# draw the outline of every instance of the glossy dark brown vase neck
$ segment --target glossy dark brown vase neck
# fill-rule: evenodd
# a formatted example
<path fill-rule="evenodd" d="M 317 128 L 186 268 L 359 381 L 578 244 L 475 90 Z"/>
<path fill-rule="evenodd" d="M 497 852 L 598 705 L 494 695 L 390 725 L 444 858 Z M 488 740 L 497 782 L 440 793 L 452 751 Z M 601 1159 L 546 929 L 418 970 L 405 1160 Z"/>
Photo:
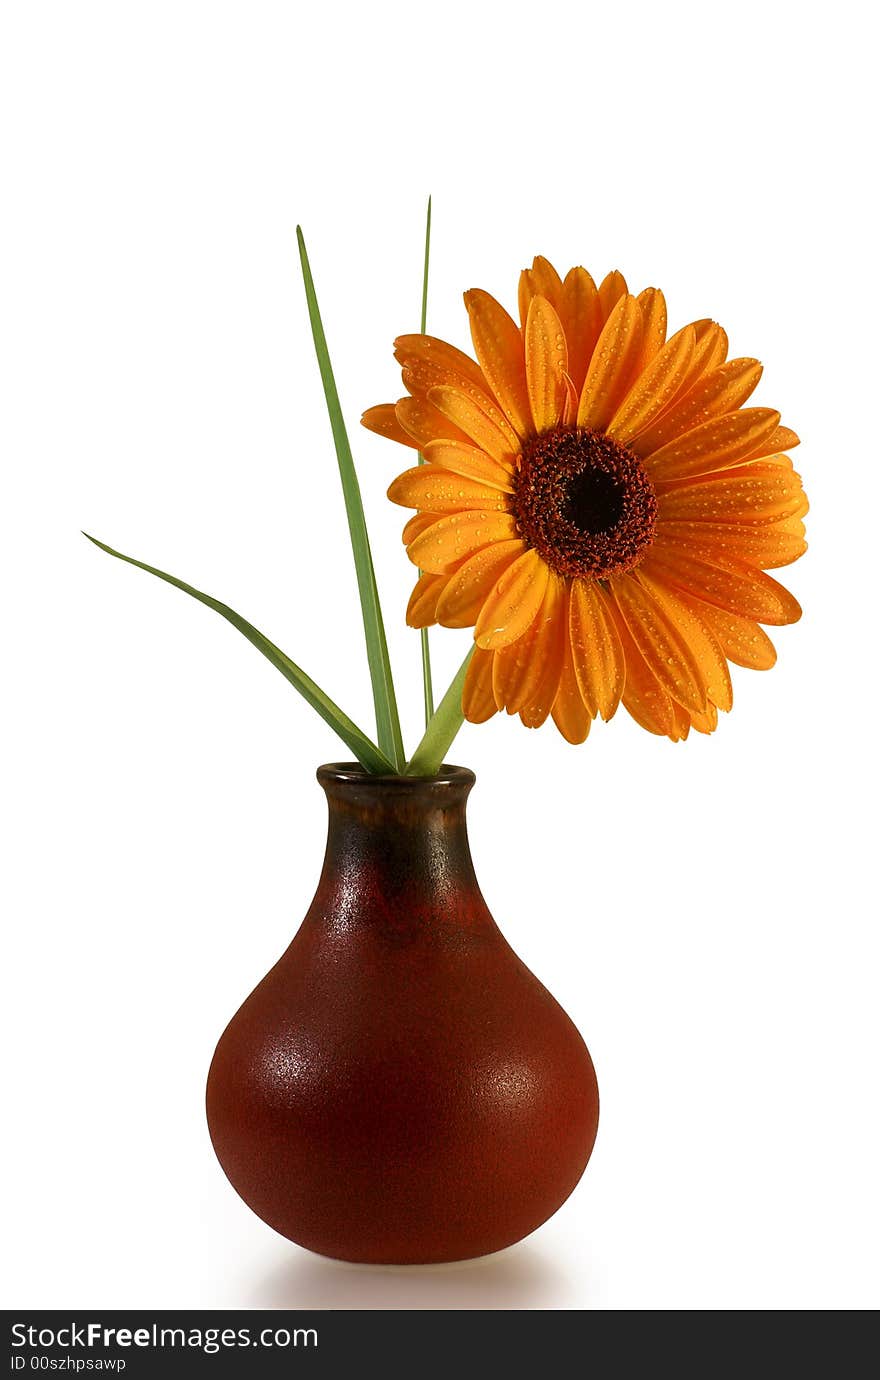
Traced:
<path fill-rule="evenodd" d="M 327 850 L 313 911 L 334 912 L 338 921 L 340 902 L 349 923 L 376 924 L 391 912 L 400 917 L 399 901 L 406 898 L 406 912 L 421 924 L 440 917 L 446 922 L 489 918 L 475 877 L 467 835 L 466 802 L 476 777 L 468 768 L 446 767 L 431 779 L 370 775 L 354 764 L 328 764 L 318 769 L 317 777 L 327 796 L 329 811 Z"/>

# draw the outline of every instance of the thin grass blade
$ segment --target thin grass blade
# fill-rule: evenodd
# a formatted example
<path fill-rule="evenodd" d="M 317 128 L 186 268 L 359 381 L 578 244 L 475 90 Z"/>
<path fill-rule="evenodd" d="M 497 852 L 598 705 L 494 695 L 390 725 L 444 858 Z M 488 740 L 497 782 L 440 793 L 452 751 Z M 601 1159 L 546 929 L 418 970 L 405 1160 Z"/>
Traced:
<path fill-rule="evenodd" d="M 176 587 L 221 615 L 270 661 L 346 744 L 366 770 L 375 774 L 391 774 L 396 770 L 385 755 L 363 732 L 320 688 L 308 675 L 257 629 L 228 606 L 167 573 L 115 550 L 87 533 L 82 533 L 97 547 L 114 557 L 139 568 Z"/>
<path fill-rule="evenodd" d="M 432 206 L 432 199 L 429 195 L 427 206 L 425 240 L 421 317 L 420 331 L 423 335 L 426 331 L 430 251 Z"/>
<path fill-rule="evenodd" d="M 421 628 L 420 633 L 424 706 L 426 730 L 434 712 L 434 702 L 429 637 L 428 628 Z M 432 198 L 429 196 L 427 205 L 420 330 L 423 336 L 426 331 L 431 229 Z M 425 464 L 425 456 L 419 451 L 419 464 Z"/>
<path fill-rule="evenodd" d="M 388 650 L 359 485 L 337 391 L 302 231 L 297 226 L 297 237 L 310 322 L 337 456 L 357 577 L 375 710 L 379 747 L 400 773 L 404 770 L 405 758 Z"/>

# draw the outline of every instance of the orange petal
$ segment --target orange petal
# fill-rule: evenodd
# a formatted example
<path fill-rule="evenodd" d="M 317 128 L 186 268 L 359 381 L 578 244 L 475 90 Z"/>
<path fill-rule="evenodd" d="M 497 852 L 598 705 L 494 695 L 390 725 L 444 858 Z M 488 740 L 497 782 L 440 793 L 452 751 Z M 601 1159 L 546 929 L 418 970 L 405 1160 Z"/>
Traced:
<path fill-rule="evenodd" d="M 625 660 L 626 678 L 621 702 L 634 720 L 649 732 L 677 740 L 682 736 L 676 711 L 678 707 L 657 680 L 638 648 L 621 613 L 617 609 L 615 620 Z"/>
<path fill-rule="evenodd" d="M 537 293 L 548 299 L 558 312 L 561 303 L 563 286 L 559 273 L 546 257 L 539 255 L 534 257 L 531 273 L 533 282 Z"/>
<path fill-rule="evenodd" d="M 591 715 L 599 714 L 607 721 L 614 715 L 619 703 L 625 679 L 625 668 L 621 646 L 614 621 L 601 590 L 595 582 L 576 578 L 571 584 L 570 599 L 570 634 L 575 670 L 582 697 Z"/>
<path fill-rule="evenodd" d="M 565 608 L 563 581 L 554 572 L 550 572 L 541 606 L 528 631 L 515 642 L 497 651 L 493 673 L 493 685 L 496 702 L 504 706 L 509 714 L 517 713 L 533 699 L 546 672 L 548 656 L 560 634 L 560 610 Z"/>
<path fill-rule="evenodd" d="M 524 437 L 531 432 L 531 419 L 526 381 L 522 336 L 515 322 L 498 302 L 489 294 L 480 290 L 471 290 L 463 295 L 469 316 L 472 340 L 484 375 L 506 417 L 519 437 Z"/>
<path fill-rule="evenodd" d="M 692 359 L 695 342 L 694 330 L 690 328 L 674 338 L 655 355 L 652 361 L 639 375 L 606 428 L 608 434 L 623 444 L 639 431 L 643 429 L 665 409 L 677 394 Z"/>
<path fill-rule="evenodd" d="M 427 399 L 420 397 L 407 397 L 398 401 L 395 408 L 396 417 L 403 430 L 411 437 L 414 444 L 423 451 L 434 440 L 455 441 L 470 444 L 470 438 L 437 410 Z"/>
<path fill-rule="evenodd" d="M 474 388 L 482 394 L 487 394 L 487 385 L 479 366 L 466 354 L 446 342 L 427 335 L 410 334 L 398 337 L 394 343 L 394 355 L 404 370 L 406 386 L 414 394 L 426 395 L 431 387 L 445 385 L 453 386 L 467 393 Z"/>
<path fill-rule="evenodd" d="M 565 335 L 558 315 L 547 299 L 536 295 L 530 303 L 525 332 L 526 373 L 533 431 L 540 433 L 557 426 L 562 419 L 567 393 L 565 379 L 568 363 Z"/>
<path fill-rule="evenodd" d="M 603 430 L 631 385 L 633 372 L 637 365 L 642 345 L 643 329 L 641 310 L 635 297 L 626 296 L 621 298 L 604 326 L 590 363 L 582 390 L 578 414 L 578 426 Z"/>
<path fill-rule="evenodd" d="M 646 368 L 660 351 L 666 342 L 667 317 L 666 301 L 662 291 L 654 288 L 647 288 L 638 294 L 638 301 L 642 312 L 644 328 L 642 357 L 640 363 L 642 369 Z"/>
<path fill-rule="evenodd" d="M 763 368 L 757 360 L 745 358 L 730 361 L 717 367 L 697 381 L 683 397 L 673 403 L 651 423 L 630 440 L 629 445 L 640 457 L 649 456 L 666 444 L 715 416 L 734 411 L 742 405 L 757 385 Z"/>
<path fill-rule="evenodd" d="M 709 721 L 715 706 L 707 705 L 707 709 L 700 714 L 695 711 L 687 711 L 673 700 L 672 704 L 675 723 L 675 732 L 670 735 L 671 741 L 683 741 L 687 739 L 694 720 Z M 715 721 L 717 725 L 717 711 L 715 711 Z"/>
<path fill-rule="evenodd" d="M 562 417 L 562 425 L 567 428 L 573 428 L 576 424 L 577 414 L 579 403 L 579 396 L 570 374 L 565 371 L 563 378 L 565 389 L 565 402 Z"/>
<path fill-rule="evenodd" d="M 802 517 L 809 508 L 799 475 L 790 467 L 761 460 L 688 480 L 657 484 L 658 521 L 705 521 L 766 524 L 785 518 Z"/>
<path fill-rule="evenodd" d="M 519 440 L 498 408 L 494 406 L 485 406 L 458 390 L 446 387 L 439 387 L 431 390 L 427 399 L 475 445 L 499 462 L 508 461 L 519 453 L 520 446 Z"/>
<path fill-rule="evenodd" d="M 415 513 L 406 523 L 402 532 L 402 540 L 406 547 L 418 536 L 437 521 L 436 515 L 428 513 Z"/>
<path fill-rule="evenodd" d="M 409 601 L 406 613 L 406 622 L 410 627 L 421 628 L 437 623 L 436 610 L 438 599 L 443 590 L 446 577 L 442 575 L 422 574 L 416 584 Z"/>
<path fill-rule="evenodd" d="M 522 553 L 525 548 L 520 538 L 494 543 L 474 553 L 449 577 L 437 606 L 437 619 L 443 626 L 454 628 L 474 626 L 484 602 L 504 572 Z"/>
<path fill-rule="evenodd" d="M 759 457 L 749 457 L 746 463 L 750 466 L 753 462 L 762 465 L 768 465 L 778 466 L 783 468 L 790 472 L 794 472 L 794 466 L 790 456 L 784 453 L 775 453 L 771 454 L 766 454 Z"/>
<path fill-rule="evenodd" d="M 550 574 L 549 568 L 533 548 L 524 552 L 502 576 L 485 602 L 476 625 L 475 640 L 480 647 L 493 650 L 509 645 L 520 637 L 530 627 L 542 604 Z"/>
<path fill-rule="evenodd" d="M 744 618 L 771 625 L 783 625 L 795 622 L 802 616 L 800 606 L 791 594 L 773 578 L 725 554 L 716 553 L 710 562 L 666 545 L 654 544 L 642 564 L 645 574 L 673 586 L 679 590 Z"/>
<path fill-rule="evenodd" d="M 497 462 L 473 446 L 457 442 L 436 441 L 428 444 L 424 449 L 424 458 L 439 467 L 460 475 L 477 480 L 492 487 L 508 493 L 513 491 L 513 469 L 511 464 Z"/>
<path fill-rule="evenodd" d="M 458 512 L 465 510 L 494 511 L 509 511 L 508 496 L 498 489 L 440 468 L 433 464 L 423 464 L 406 471 L 395 479 L 388 489 L 387 496 L 393 503 L 431 513 Z"/>
<path fill-rule="evenodd" d="M 424 571 L 437 574 L 450 572 L 476 551 L 495 542 L 508 540 L 516 536 L 515 521 L 510 514 L 495 512 L 462 512 L 439 518 L 418 535 L 408 546 L 408 555 L 411 561 Z"/>
<path fill-rule="evenodd" d="M 708 319 L 702 319 L 684 327 L 669 339 L 674 340 L 685 331 L 693 329 L 695 340 L 695 348 L 688 371 L 682 382 L 677 401 L 685 396 L 700 379 L 724 363 L 727 357 L 728 343 L 726 333 L 718 324 Z"/>
<path fill-rule="evenodd" d="M 708 700 L 724 712 L 731 710 L 733 698 L 731 680 L 727 662 L 714 634 L 693 608 L 667 586 L 652 580 L 640 570 L 636 576 L 649 590 L 687 644 L 699 668 L 701 682 Z"/>
<path fill-rule="evenodd" d="M 697 342 L 692 367 L 695 372 L 694 379 L 715 369 L 726 361 L 729 344 L 727 334 L 719 324 L 705 317 L 693 323 Z"/>
<path fill-rule="evenodd" d="M 715 417 L 680 436 L 646 458 L 646 469 L 655 482 L 680 479 L 728 468 L 760 449 L 778 429 L 779 413 L 767 408 L 743 408 Z"/>
<path fill-rule="evenodd" d="M 529 305 L 535 292 L 531 282 L 530 270 L 524 269 L 520 274 L 518 285 L 518 301 L 521 329 L 524 330 L 527 318 Z"/>
<path fill-rule="evenodd" d="M 475 648 L 466 674 L 462 697 L 462 708 L 466 719 L 472 723 L 484 723 L 498 711 L 492 691 L 492 670 L 494 654 Z"/>
<path fill-rule="evenodd" d="M 557 698 L 560 684 L 565 644 L 569 641 L 567 627 L 564 616 L 566 606 L 564 602 L 552 624 L 548 623 L 545 627 L 541 644 L 536 650 L 536 656 L 541 669 L 540 676 L 527 701 L 520 710 L 520 721 L 528 728 L 539 728 L 546 720 Z M 563 589 L 562 602 L 566 598 Z"/>
<path fill-rule="evenodd" d="M 373 407 L 364 412 L 361 418 L 361 424 L 367 429 L 377 434 L 411 447 L 417 448 L 417 443 L 404 429 L 397 419 L 395 404 L 382 404 Z"/>
<path fill-rule="evenodd" d="M 779 532 L 783 532 L 788 536 L 804 539 L 806 529 L 802 517 L 798 516 L 792 516 L 773 524 L 774 530 Z"/>
<path fill-rule="evenodd" d="M 576 675 L 572 645 L 567 631 L 569 619 L 564 609 L 562 646 L 558 688 L 551 712 L 554 721 L 561 734 L 569 743 L 576 744 L 583 742 L 589 734 L 592 718 L 584 702 Z M 570 599 L 570 591 L 566 599 Z"/>
<path fill-rule="evenodd" d="M 800 444 L 800 438 L 792 429 L 780 425 L 766 443 L 766 453 L 772 453 L 783 452 L 794 448 Z M 758 458 L 757 451 L 754 458 Z"/>
<path fill-rule="evenodd" d="M 706 707 L 707 696 L 696 658 L 679 630 L 644 584 L 632 575 L 613 576 L 609 581 L 609 587 L 634 642 L 659 683 L 672 698 L 686 709 L 699 711 Z"/>
<path fill-rule="evenodd" d="M 715 705 L 710 703 L 705 711 L 701 713 L 692 712 L 689 717 L 691 725 L 699 732 L 705 734 L 711 734 L 717 728 L 718 720 L 718 711 Z"/>
<path fill-rule="evenodd" d="M 694 599 L 687 600 L 702 619 L 712 630 L 725 656 L 734 663 L 747 668 L 761 670 L 769 669 L 776 663 L 776 653 L 773 643 L 758 623 Z"/>
<path fill-rule="evenodd" d="M 598 287 L 599 300 L 603 321 L 607 321 L 620 300 L 627 295 L 627 285 L 624 276 L 616 269 L 607 274 Z"/>
<path fill-rule="evenodd" d="M 515 643 L 494 652 L 493 675 L 493 692 L 496 703 L 510 714 L 515 713 L 519 706 L 516 699 L 516 687 L 534 663 L 533 651 L 535 644 L 536 621 Z"/>
<path fill-rule="evenodd" d="M 568 371 L 579 398 L 589 364 L 604 322 L 597 288 L 591 275 L 582 267 L 574 267 L 566 276 L 563 286 L 562 310 L 560 314 L 567 341 L 569 364 Z"/>
<path fill-rule="evenodd" d="M 542 256 L 535 256 L 532 268 L 521 273 L 519 283 L 519 305 L 521 324 L 524 331 L 527 319 L 529 306 L 533 297 L 540 295 L 546 298 L 560 315 L 562 314 L 563 296 L 563 285 L 558 273 L 551 263 Z"/>
<path fill-rule="evenodd" d="M 796 517 L 775 523 L 761 525 L 757 524 L 711 523 L 698 521 L 658 523 L 655 541 L 657 545 L 668 543 L 704 559 L 711 559 L 712 553 L 720 551 L 761 569 L 779 568 L 791 563 L 803 555 L 807 548 L 802 520 Z"/>

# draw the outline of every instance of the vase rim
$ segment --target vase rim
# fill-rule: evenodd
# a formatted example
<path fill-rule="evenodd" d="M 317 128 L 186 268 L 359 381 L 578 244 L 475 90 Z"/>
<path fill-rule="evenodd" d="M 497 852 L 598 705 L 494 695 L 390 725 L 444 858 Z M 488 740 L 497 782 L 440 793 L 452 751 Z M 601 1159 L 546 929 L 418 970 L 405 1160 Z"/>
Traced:
<path fill-rule="evenodd" d="M 323 785 L 334 783 L 338 785 L 350 784 L 362 787 L 374 785 L 386 791 L 390 789 L 405 792 L 428 786 L 459 785 L 473 785 L 476 779 L 474 772 L 466 767 L 443 764 L 438 772 L 431 776 L 405 776 L 397 774 L 375 774 L 369 772 L 358 762 L 336 762 L 321 765 L 317 770 L 317 780 Z"/>

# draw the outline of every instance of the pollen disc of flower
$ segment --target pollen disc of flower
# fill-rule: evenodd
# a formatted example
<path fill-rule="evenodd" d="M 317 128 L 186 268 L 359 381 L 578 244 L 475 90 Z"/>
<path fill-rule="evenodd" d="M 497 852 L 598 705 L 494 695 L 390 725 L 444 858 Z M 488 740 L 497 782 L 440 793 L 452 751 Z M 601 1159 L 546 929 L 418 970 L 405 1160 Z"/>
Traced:
<path fill-rule="evenodd" d="M 561 427 L 543 433 L 525 442 L 516 476 L 513 505 L 520 533 L 553 570 L 564 576 L 588 576 L 595 579 L 627 571 L 637 564 L 653 540 L 658 506 L 655 491 L 638 456 L 606 435 L 590 429 Z"/>

